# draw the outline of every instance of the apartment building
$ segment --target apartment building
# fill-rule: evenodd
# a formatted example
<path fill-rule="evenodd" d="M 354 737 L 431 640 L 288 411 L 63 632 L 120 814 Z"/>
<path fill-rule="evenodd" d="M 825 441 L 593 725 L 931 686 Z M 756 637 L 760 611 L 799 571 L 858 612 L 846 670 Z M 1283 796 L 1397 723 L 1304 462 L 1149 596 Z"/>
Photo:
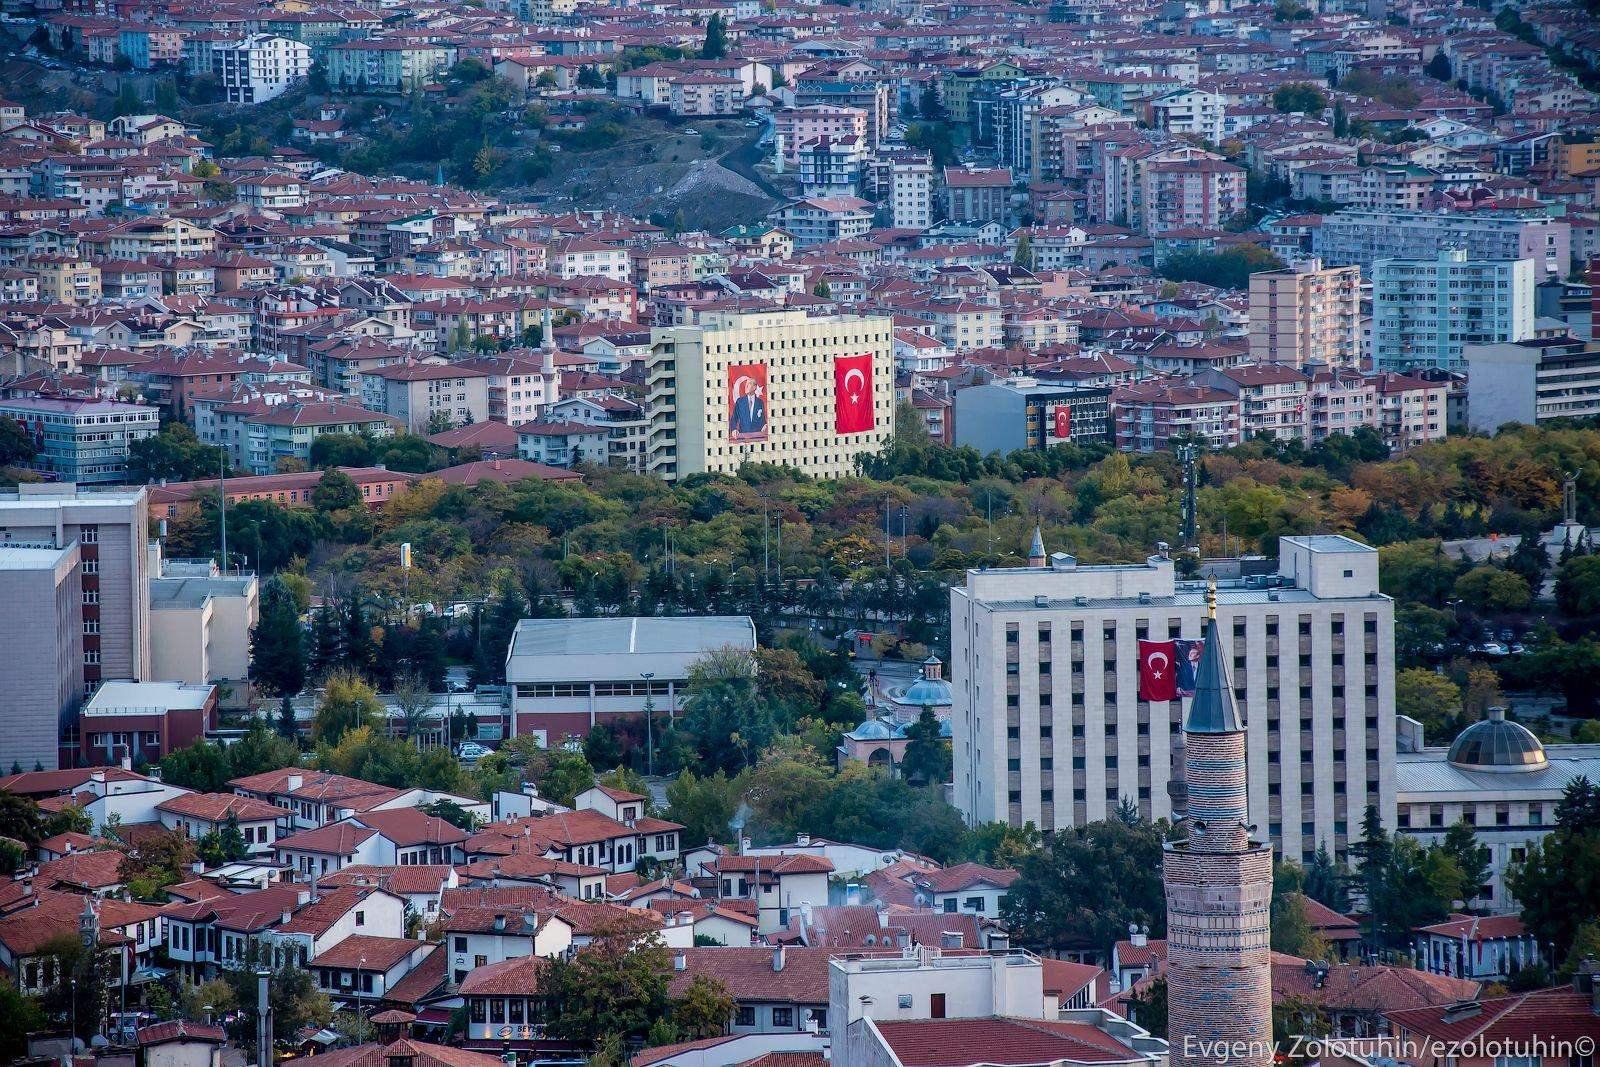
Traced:
<path fill-rule="evenodd" d="M 106 400 L 42 397 L 21 397 L 0 402 L 0 416 L 16 421 L 32 437 L 37 453 L 29 463 L 30 468 L 63 481 L 84 484 L 114 484 L 126 481 L 130 447 L 136 441 L 155 436 L 159 431 L 159 414 L 154 407 Z"/>
<path fill-rule="evenodd" d="M 1251 363 L 1202 371 L 1191 379 L 1194 385 L 1226 391 L 1240 399 L 1240 426 L 1243 436 L 1305 442 L 1309 433 L 1309 399 L 1311 379 L 1295 368 L 1273 363 Z"/>
<path fill-rule="evenodd" d="M 998 222 L 1004 225 L 1009 218 L 1012 183 L 1012 172 L 1005 168 L 984 168 L 946 167 L 944 174 L 946 193 L 946 214 L 949 219 L 959 222 Z"/>
<path fill-rule="evenodd" d="M 1183 700 L 1140 701 L 1141 642 L 1199 639 L 1206 611 L 1206 583 L 1178 580 L 1172 558 L 1160 552 L 1140 564 L 1081 566 L 1068 554 L 1034 559 L 1029 567 L 974 570 L 951 592 L 954 800 L 971 822 L 1031 823 L 1046 831 L 1107 818 L 1124 799 L 1152 819 L 1170 816 L 1173 768 L 1180 765 Z M 1236 702 L 1246 723 L 1250 819 L 1289 859 L 1307 860 L 1320 845 L 1342 858 L 1357 839 L 1365 806 L 1374 804 L 1389 827 L 1395 820 L 1394 603 L 1378 591 L 1378 552 L 1340 535 L 1281 537 L 1275 572 L 1218 581 L 1218 635 L 1228 642 Z"/>
<path fill-rule="evenodd" d="M 1397 451 L 1432 441 L 1443 440 L 1447 433 L 1448 423 L 1449 382 L 1393 372 L 1383 372 L 1376 376 L 1376 389 L 1380 430 L 1387 445 Z"/>
<path fill-rule="evenodd" d="M 76 542 L 59 547 L 49 542 L 8 542 L 0 545 L 0 603 L 29 606 L 28 611 L 10 610 L 0 617 L 0 639 L 7 651 L 6 662 L 0 666 L 0 713 L 7 727 L 0 741 L 0 767 L 56 769 L 60 764 L 61 738 L 69 728 L 84 693 L 83 618 L 80 547 Z"/>
<path fill-rule="evenodd" d="M 785 165 L 791 167 L 797 164 L 802 145 L 824 137 L 833 138 L 855 137 L 858 143 L 865 143 L 868 132 L 868 115 L 866 109 L 828 104 L 778 110 L 773 116 L 774 135 L 778 155 Z"/>
<path fill-rule="evenodd" d="M 894 160 L 890 169 L 888 201 L 891 227 L 897 229 L 926 230 L 933 225 L 932 208 L 933 169 L 930 156 L 919 154 Z"/>
<path fill-rule="evenodd" d="M 1416 369 L 1465 371 L 1464 345 L 1498 344 L 1533 336 L 1535 264 L 1529 259 L 1497 260 L 1470 259 L 1467 250 L 1451 249 L 1423 259 L 1377 259 L 1373 265 L 1373 300 L 1371 366 L 1379 371 L 1406 371 Z"/>
<path fill-rule="evenodd" d="M 484 371 L 448 363 L 406 362 L 376 368 L 361 375 L 363 406 L 372 411 L 393 416 L 403 424 L 407 432 L 424 435 L 453 427 L 481 422 L 488 418 L 488 374 Z"/>
<path fill-rule="evenodd" d="M 1571 267 L 1571 223 L 1542 211 L 1461 212 L 1348 209 L 1323 217 L 1313 234 L 1313 250 L 1328 266 L 1358 265 L 1369 272 L 1379 259 L 1433 260 L 1446 250 L 1463 249 L 1471 261 L 1531 260 L 1536 280 L 1565 277 Z"/>
<path fill-rule="evenodd" d="M 1149 163 L 1142 170 L 1143 233 L 1154 235 L 1182 229 L 1220 229 L 1246 207 L 1246 174 L 1244 169 L 1217 158 L 1202 157 Z"/>
<path fill-rule="evenodd" d="M 745 463 L 781 463 L 817 477 L 840 477 L 852 472 L 857 454 L 880 451 L 892 437 L 894 412 L 892 321 L 886 317 L 809 317 L 800 309 L 757 312 L 721 311 L 703 313 L 698 325 L 656 328 L 647 367 L 646 415 L 650 421 L 646 463 L 648 472 L 670 480 L 699 472 L 734 473 Z"/>
<path fill-rule="evenodd" d="M 270 34 L 252 34 L 238 40 L 214 45 L 211 53 L 213 73 L 231 105 L 260 103 L 280 96 L 296 82 L 308 75 L 312 61 L 310 46 L 299 41 Z"/>
<path fill-rule="evenodd" d="M 1332 367 L 1355 367 L 1360 360 L 1359 329 L 1361 314 L 1361 270 L 1358 266 L 1324 267 L 1321 260 L 1312 258 L 1295 262 L 1285 269 L 1255 273 L 1250 276 L 1250 353 L 1253 360 L 1278 363 L 1298 368 L 1315 362 Z"/>
<path fill-rule="evenodd" d="M 1112 392 L 1113 436 L 1117 448 L 1125 451 L 1160 452 L 1169 450 L 1174 437 L 1197 438 L 1213 449 L 1230 447 L 1242 441 L 1240 399 L 1231 393 L 1220 389 L 1169 381 L 1156 380 L 1117 388 Z"/>
<path fill-rule="evenodd" d="M 1590 418 L 1600 415 L 1600 349 L 1571 336 L 1529 338 L 1509 343 L 1485 345 L 1469 344 L 1463 350 L 1468 378 L 1467 417 L 1469 429 L 1491 434 L 1507 423 L 1534 425 L 1555 418 Z"/>
<path fill-rule="evenodd" d="M 775 211 L 769 216 L 776 225 L 792 237 L 796 248 L 803 248 L 817 244 L 860 237 L 871 229 L 874 213 L 872 204 L 854 195 L 803 197 Z"/>
<path fill-rule="evenodd" d="M 94 488 L 65 483 L 26 483 L 0 495 L 0 550 L 30 548 L 28 559 L 17 558 L 10 579 L 47 595 L 37 603 L 52 606 L 48 614 L 13 612 L 13 632 L 0 659 L 0 720 L 9 726 L 0 739 L 0 766 L 9 766 L 28 754 L 48 768 L 70 766 L 79 745 L 75 712 L 78 700 L 94 691 L 103 679 L 147 680 L 151 669 L 149 590 L 147 579 L 148 496 L 145 488 Z M 61 752 L 39 753 L 40 738 L 50 730 L 57 730 Z M 74 698 L 65 703 L 54 695 L 69 669 Z M 28 569 L 49 573 L 20 575 L 24 562 Z M 66 611 L 76 590 L 77 611 Z"/>

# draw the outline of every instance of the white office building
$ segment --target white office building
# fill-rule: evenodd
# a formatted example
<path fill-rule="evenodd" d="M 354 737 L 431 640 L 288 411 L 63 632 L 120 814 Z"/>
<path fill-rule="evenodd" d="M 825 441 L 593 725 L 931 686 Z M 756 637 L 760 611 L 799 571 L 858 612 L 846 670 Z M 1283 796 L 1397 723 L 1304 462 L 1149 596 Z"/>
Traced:
<path fill-rule="evenodd" d="M 1534 335 L 1534 263 L 1529 259 L 1474 260 L 1457 248 L 1426 259 L 1378 259 L 1373 266 L 1372 367 L 1379 371 L 1406 371 L 1416 369 L 1467 370 L 1464 347 L 1518 341 Z"/>
<path fill-rule="evenodd" d="M 1505 343 L 1465 345 L 1463 353 L 1468 377 L 1467 420 L 1470 430 L 1491 434 L 1507 423 L 1533 425 L 1557 418 L 1591 418 L 1600 415 L 1600 349 L 1571 336 L 1540 337 Z"/>
<path fill-rule="evenodd" d="M 932 209 L 934 172 L 931 160 L 926 155 L 914 158 L 896 159 L 891 166 L 889 200 L 891 227 L 898 229 L 926 230 L 933 225 Z"/>
<path fill-rule="evenodd" d="M 1081 566 L 1064 553 L 1045 559 L 1040 547 L 1031 567 L 972 570 L 952 593 L 954 801 L 972 823 L 1001 821 L 1049 830 L 1105 819 L 1126 799 L 1151 818 L 1170 817 L 1172 769 L 1180 754 L 1184 700 L 1149 702 L 1139 700 L 1139 640 L 1198 639 L 1205 614 L 1205 583 L 1178 580 L 1173 560 L 1163 553 L 1133 565 Z M 1218 581 L 1218 631 L 1229 643 L 1236 700 L 1248 730 L 1250 821 L 1290 859 L 1310 858 L 1320 844 L 1343 857 L 1369 803 L 1393 826 L 1395 798 L 1393 602 L 1378 590 L 1378 552 L 1340 535 L 1282 537 L 1276 570 Z"/>

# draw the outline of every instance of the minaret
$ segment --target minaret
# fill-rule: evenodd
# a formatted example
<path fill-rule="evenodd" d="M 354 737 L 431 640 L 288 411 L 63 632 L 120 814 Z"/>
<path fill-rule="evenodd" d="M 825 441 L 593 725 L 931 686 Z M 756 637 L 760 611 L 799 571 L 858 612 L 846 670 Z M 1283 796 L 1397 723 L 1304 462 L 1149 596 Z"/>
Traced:
<path fill-rule="evenodd" d="M 1229 1065 L 1233 1067 L 1268 1067 L 1273 1061 L 1270 953 L 1271 847 L 1252 840 L 1248 817 L 1245 729 L 1235 704 L 1231 677 L 1216 618 L 1215 582 L 1208 588 L 1205 642 L 1183 731 L 1189 838 L 1166 844 L 1163 877 L 1167 902 L 1168 1024 L 1172 1067 Z"/>
<path fill-rule="evenodd" d="M 1046 555 L 1042 535 L 1042 529 L 1036 525 L 1029 551 L 1028 562 L 1028 568 L 1044 568 L 1046 564 Z"/>
<path fill-rule="evenodd" d="M 543 407 L 546 413 L 551 406 L 559 400 L 559 376 L 556 368 L 555 355 L 556 349 L 553 333 L 553 316 L 550 308 L 545 308 L 542 313 L 541 333 L 540 372 L 543 387 L 542 391 Z"/>

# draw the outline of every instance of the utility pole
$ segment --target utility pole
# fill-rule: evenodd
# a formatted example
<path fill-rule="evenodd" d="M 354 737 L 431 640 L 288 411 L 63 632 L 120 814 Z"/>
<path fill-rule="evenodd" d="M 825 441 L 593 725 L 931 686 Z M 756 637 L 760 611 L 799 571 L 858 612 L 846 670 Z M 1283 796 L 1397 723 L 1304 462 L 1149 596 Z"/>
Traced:
<path fill-rule="evenodd" d="M 763 585 L 770 583 L 770 556 L 768 542 L 769 516 L 766 501 L 763 497 L 763 536 L 762 540 L 763 554 Z"/>
<path fill-rule="evenodd" d="M 1180 446 L 1178 453 L 1183 466 L 1182 473 L 1184 489 L 1183 508 L 1183 540 L 1185 548 L 1194 549 L 1198 547 L 1197 523 L 1197 459 L 1195 445 L 1191 442 Z"/>
<path fill-rule="evenodd" d="M 223 575 L 228 574 L 227 523 L 227 503 L 225 482 L 226 472 L 226 453 L 219 450 L 219 526 L 221 566 Z"/>
<path fill-rule="evenodd" d="M 271 971 L 263 968 L 257 971 L 258 1014 L 257 1023 L 258 1063 L 259 1067 L 273 1067 L 273 1023 L 269 997 L 269 985 L 271 978 Z"/>
<path fill-rule="evenodd" d="M 645 672 L 641 674 L 646 686 L 645 702 L 643 708 L 646 721 L 647 733 L 647 775 L 653 777 L 654 771 L 653 717 L 654 709 L 651 681 L 655 676 L 654 672 Z"/>

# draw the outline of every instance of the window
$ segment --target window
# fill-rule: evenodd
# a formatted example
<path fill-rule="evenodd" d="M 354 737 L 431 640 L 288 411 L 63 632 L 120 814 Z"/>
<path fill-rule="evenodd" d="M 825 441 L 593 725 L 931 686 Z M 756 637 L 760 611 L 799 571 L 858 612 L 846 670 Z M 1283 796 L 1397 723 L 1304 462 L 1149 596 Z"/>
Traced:
<path fill-rule="evenodd" d="M 777 1027 L 792 1027 L 794 1016 L 793 1007 L 773 1007 L 772 1012 L 772 1026 Z"/>
<path fill-rule="evenodd" d="M 753 1006 L 741 1005 L 736 1008 L 735 1025 L 743 1027 L 751 1027 L 755 1025 L 755 1012 Z"/>
<path fill-rule="evenodd" d="M 942 911 L 947 914 L 952 914 L 956 912 L 957 908 L 957 900 L 953 897 L 945 899 L 942 903 Z"/>
<path fill-rule="evenodd" d="M 913 1006 L 913 998 L 911 994 L 899 994 L 897 1003 L 900 1010 L 910 1010 Z"/>

